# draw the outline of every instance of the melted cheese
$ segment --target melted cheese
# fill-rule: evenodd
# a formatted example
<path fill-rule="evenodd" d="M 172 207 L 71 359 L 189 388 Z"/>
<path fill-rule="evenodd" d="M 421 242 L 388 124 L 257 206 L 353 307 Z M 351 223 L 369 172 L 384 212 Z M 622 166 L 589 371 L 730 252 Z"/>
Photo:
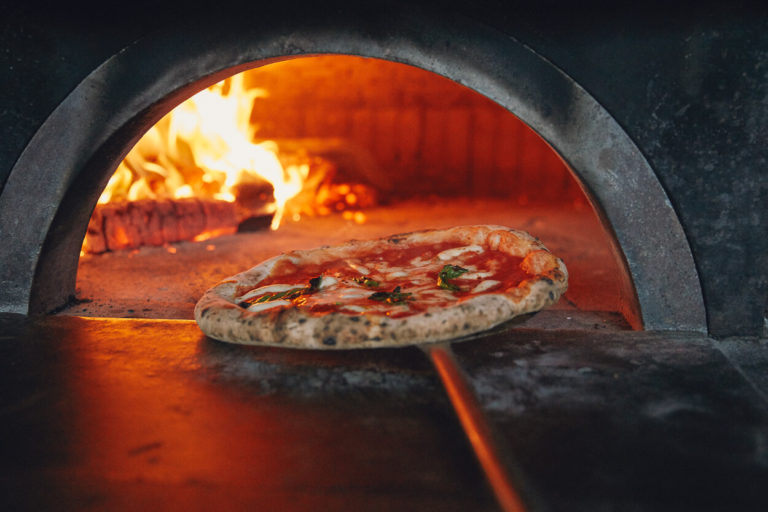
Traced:
<path fill-rule="evenodd" d="M 363 275 L 367 275 L 371 273 L 370 269 L 362 265 L 353 262 L 347 261 L 347 264 L 352 268 L 358 272 Z"/>
<path fill-rule="evenodd" d="M 322 276 L 321 280 L 318 286 L 319 289 L 322 289 L 330 287 L 338 283 L 337 279 L 331 276 Z"/>
<path fill-rule="evenodd" d="M 494 280 L 485 280 L 480 283 L 474 288 L 472 289 L 471 293 L 479 293 L 487 291 L 495 287 L 500 284 L 500 281 Z"/>
<path fill-rule="evenodd" d="M 292 302 L 285 300 L 276 300 L 270 302 L 256 303 L 249 306 L 246 310 L 253 312 L 257 312 L 278 307 L 286 306 L 290 306 Z"/>
<path fill-rule="evenodd" d="M 468 272 L 468 273 L 461 275 L 461 279 L 472 280 L 484 279 L 484 278 L 492 276 L 494 272 Z M 474 270 L 469 268 L 468 268 L 468 270 Z"/>
<path fill-rule="evenodd" d="M 467 253 L 472 252 L 480 254 L 485 251 L 482 246 L 476 245 L 472 245 L 468 246 L 460 247 L 444 250 L 437 255 L 440 260 L 445 261 L 449 261 L 457 259 L 458 257 Z"/>

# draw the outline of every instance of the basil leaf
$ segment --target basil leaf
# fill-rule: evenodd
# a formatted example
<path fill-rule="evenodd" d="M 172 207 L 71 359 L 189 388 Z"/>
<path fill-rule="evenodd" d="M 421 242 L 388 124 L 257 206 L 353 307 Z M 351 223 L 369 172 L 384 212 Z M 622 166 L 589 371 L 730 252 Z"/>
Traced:
<path fill-rule="evenodd" d="M 459 266 L 447 264 L 441 269 L 440 274 L 445 279 L 451 279 L 456 278 L 465 273 L 469 270 Z"/>
<path fill-rule="evenodd" d="M 405 292 L 401 292 L 401 287 L 397 285 L 392 292 L 386 292 L 382 291 L 376 292 L 370 295 L 369 298 L 370 299 L 391 304 L 407 304 L 408 301 L 413 300 L 412 293 Z"/>
<path fill-rule="evenodd" d="M 254 304 L 270 302 L 277 300 L 292 300 L 304 295 L 313 293 L 319 290 L 322 278 L 322 275 L 309 280 L 309 286 L 302 288 L 294 288 L 280 292 L 272 293 L 267 293 L 261 296 L 243 301 L 239 304 L 242 307 L 246 308 Z"/>
<path fill-rule="evenodd" d="M 439 271 L 437 281 L 437 286 L 441 288 L 456 292 L 461 290 L 458 286 L 448 280 L 457 278 L 469 270 L 459 266 L 447 264 Z"/>
<path fill-rule="evenodd" d="M 354 279 L 354 281 L 358 283 L 368 287 L 375 288 L 379 286 L 380 284 L 379 282 L 372 279 L 366 276 L 362 276 L 364 277 L 359 277 Z"/>

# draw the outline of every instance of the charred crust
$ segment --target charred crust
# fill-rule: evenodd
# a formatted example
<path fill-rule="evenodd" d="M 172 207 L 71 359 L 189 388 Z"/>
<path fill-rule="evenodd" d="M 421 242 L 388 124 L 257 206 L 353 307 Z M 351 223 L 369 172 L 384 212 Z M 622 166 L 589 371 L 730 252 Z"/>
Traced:
<path fill-rule="evenodd" d="M 360 320 L 360 318 L 356 316 L 351 316 L 349 319 L 350 321 L 355 322 L 359 322 Z"/>
<path fill-rule="evenodd" d="M 554 297 L 554 293 L 553 291 L 549 291 L 548 295 L 549 295 L 550 300 L 554 300 L 555 296 Z"/>
<path fill-rule="evenodd" d="M 328 346 L 333 346 L 337 344 L 336 338 L 332 336 L 327 336 L 329 337 L 325 337 L 322 341 L 322 344 Z"/>
<path fill-rule="evenodd" d="M 468 330 L 470 328 L 470 324 L 468 323 L 464 323 L 463 326 L 463 330 Z"/>
<path fill-rule="evenodd" d="M 200 316 L 201 318 L 205 318 L 210 311 L 210 308 L 205 308 L 201 310 Z"/>
<path fill-rule="evenodd" d="M 300 324 L 304 324 L 307 320 L 306 318 L 302 317 L 301 316 L 298 320 L 299 325 Z"/>

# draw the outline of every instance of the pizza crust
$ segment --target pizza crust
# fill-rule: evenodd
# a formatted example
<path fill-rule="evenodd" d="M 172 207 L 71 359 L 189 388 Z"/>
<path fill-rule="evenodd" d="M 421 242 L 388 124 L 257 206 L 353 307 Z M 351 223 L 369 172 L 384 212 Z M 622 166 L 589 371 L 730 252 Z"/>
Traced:
<path fill-rule="evenodd" d="M 206 292 L 195 307 L 195 318 L 202 331 L 212 338 L 231 343 L 317 349 L 339 349 L 389 347 L 443 341 L 484 331 L 519 316 L 537 311 L 556 302 L 567 288 L 568 272 L 563 262 L 549 252 L 539 240 L 524 232 L 501 226 L 480 225 L 459 227 L 442 230 L 426 230 L 367 241 L 351 241 L 337 246 L 285 253 L 270 259 L 244 272 L 223 281 Z M 357 254 L 397 247 L 402 248 L 427 243 L 439 243 L 449 241 L 465 246 L 476 245 L 522 258 L 521 268 L 529 274 L 516 288 L 502 292 L 487 292 L 462 299 L 445 307 L 431 308 L 427 311 L 397 318 L 376 314 L 351 314 L 336 312 L 317 315 L 293 306 L 276 306 L 256 311 L 249 311 L 235 303 L 245 290 L 256 288 L 267 278 L 274 266 L 286 258 L 298 265 L 320 263 L 338 258 L 353 258 Z"/>

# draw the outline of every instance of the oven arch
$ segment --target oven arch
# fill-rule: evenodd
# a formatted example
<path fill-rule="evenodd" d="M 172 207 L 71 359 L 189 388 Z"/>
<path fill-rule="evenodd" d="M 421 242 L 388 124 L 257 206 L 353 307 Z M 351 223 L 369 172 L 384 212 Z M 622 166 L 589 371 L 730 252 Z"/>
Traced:
<path fill-rule="evenodd" d="M 110 174 L 140 135 L 172 107 L 203 87 L 244 69 L 291 57 L 315 54 L 350 54 L 402 62 L 443 75 L 494 100 L 528 124 L 558 152 L 578 178 L 605 223 L 612 230 L 615 254 L 627 271 L 621 287 L 626 304 L 637 304 L 639 310 L 622 311 L 635 328 L 706 330 L 706 317 L 700 284 L 687 239 L 675 213 L 651 167 L 630 138 L 600 104 L 568 76 L 520 42 L 466 18 L 396 12 L 388 14 L 386 22 L 372 25 L 370 20 L 349 15 L 342 20 L 330 17 L 272 23 L 180 24 L 164 32 L 148 35 L 117 53 L 88 75 L 43 123 L 14 166 L 0 198 L 0 233 L 16 238 L 16 243 L 0 245 L 0 260 L 10 263 L 1 271 L 0 311 L 30 314 L 46 312 L 66 302 L 74 290 L 79 249 L 93 207 Z"/>

